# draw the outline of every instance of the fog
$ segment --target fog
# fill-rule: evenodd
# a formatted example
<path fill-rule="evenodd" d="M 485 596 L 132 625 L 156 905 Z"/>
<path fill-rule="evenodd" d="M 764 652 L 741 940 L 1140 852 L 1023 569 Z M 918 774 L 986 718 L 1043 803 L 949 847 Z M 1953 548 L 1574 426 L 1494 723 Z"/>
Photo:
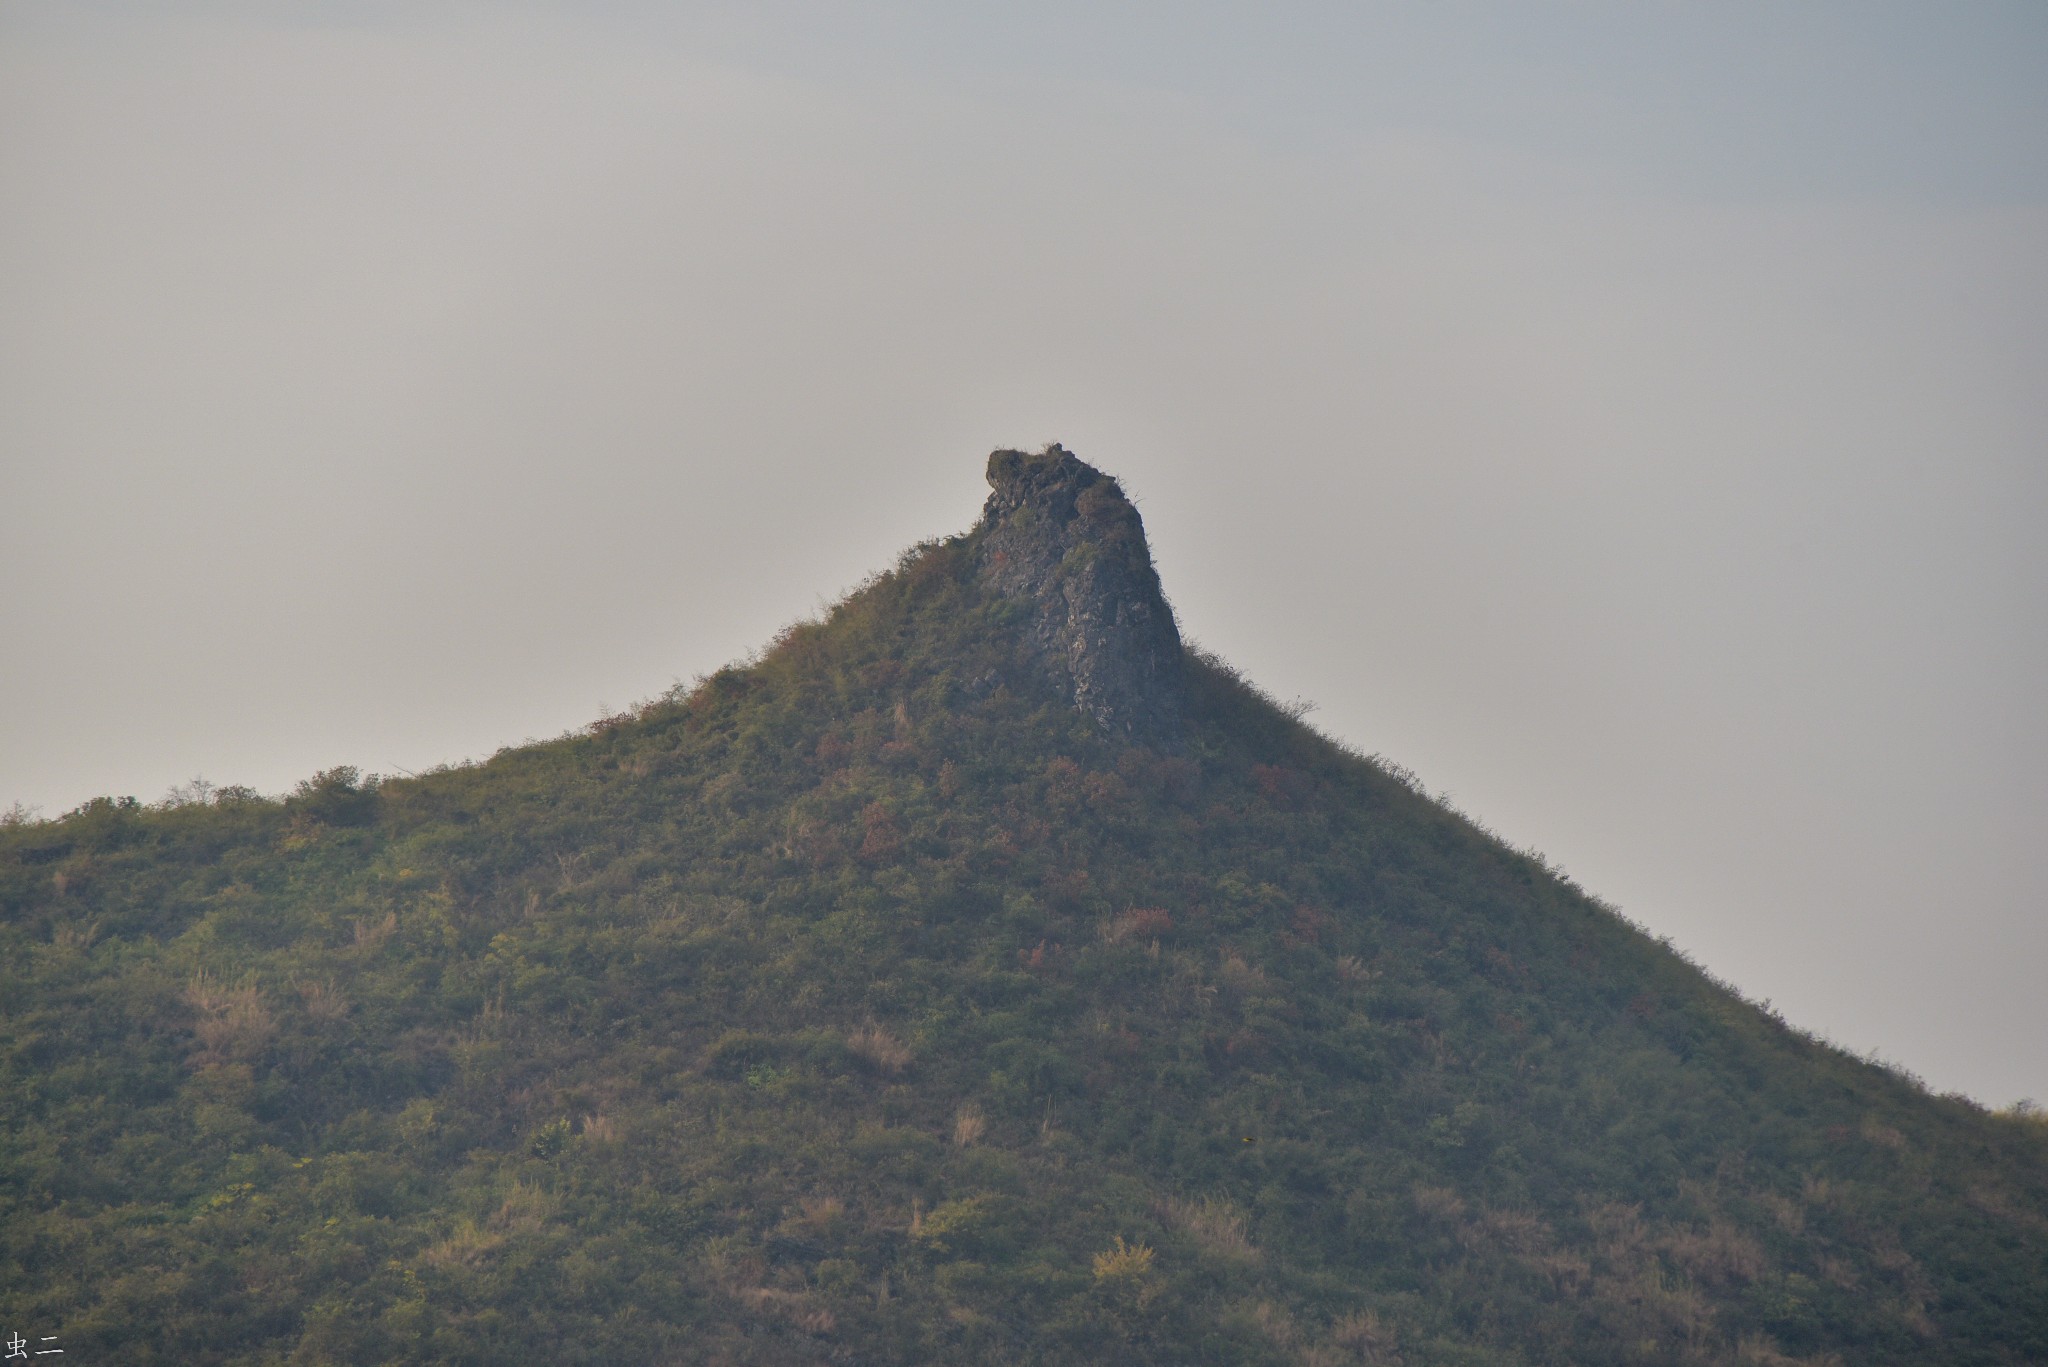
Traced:
<path fill-rule="evenodd" d="M 1351 746 L 1384 755 L 1797 1024 L 1993 1104 L 2047 1094 L 2048 830 L 2048 410 L 2048 17 L 2037 7 L 1459 5 L 1401 9 L 1032 6 L 1028 16 L 937 7 L 305 7 L 13 4 L 0 13 L 0 792 L 52 816 L 98 793 L 154 798 L 196 775 L 277 792 L 321 767 L 410 772 L 560 732 L 745 654 L 919 541 L 972 523 L 988 449 L 1061 441 L 1132 490 L 1184 630 Z"/>

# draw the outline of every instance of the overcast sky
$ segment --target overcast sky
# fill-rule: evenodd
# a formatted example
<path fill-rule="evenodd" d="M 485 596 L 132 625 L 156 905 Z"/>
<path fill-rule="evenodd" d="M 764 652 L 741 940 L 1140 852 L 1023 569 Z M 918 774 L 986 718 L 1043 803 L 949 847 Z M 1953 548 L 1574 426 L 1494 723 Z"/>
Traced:
<path fill-rule="evenodd" d="M 315 769 L 417 770 L 557 733 L 742 655 L 919 541 L 972 523 L 988 449 L 1061 440 L 1137 496 L 1184 630 L 1358 749 L 1382 753 L 1795 1022 L 1997 1106 L 2048 1090 L 2048 9 L 2016 4 L 1651 3 L 820 5 L 5 4 L 0 27 L 0 793 L 54 815 L 98 793 L 155 797 L 195 775 L 279 792 Z"/>

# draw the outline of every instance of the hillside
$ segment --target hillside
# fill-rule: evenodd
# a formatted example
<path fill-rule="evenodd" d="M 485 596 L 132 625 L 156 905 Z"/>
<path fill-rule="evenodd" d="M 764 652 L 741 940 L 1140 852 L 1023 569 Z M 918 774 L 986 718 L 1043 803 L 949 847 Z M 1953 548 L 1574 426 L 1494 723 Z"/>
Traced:
<path fill-rule="evenodd" d="M 0 833 L 0 1334 L 59 1337 L 69 1363 L 805 1363 L 2012 1364 L 2048 1362 L 2048 1125 L 1941 1097 L 1793 1030 L 1383 766 L 1318 736 L 1218 662 L 1182 648 L 1134 511 L 1115 483 L 1056 448 L 992 457 L 989 514 L 973 532 L 929 544 L 753 661 L 578 734 L 411 779 L 323 773 L 280 802 L 232 789 L 150 807 L 112 798 Z"/>

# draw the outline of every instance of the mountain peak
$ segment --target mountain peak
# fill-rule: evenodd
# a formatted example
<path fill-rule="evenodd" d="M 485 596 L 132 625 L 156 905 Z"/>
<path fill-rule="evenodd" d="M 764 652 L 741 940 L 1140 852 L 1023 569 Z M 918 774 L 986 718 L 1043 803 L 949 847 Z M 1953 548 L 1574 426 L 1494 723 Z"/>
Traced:
<path fill-rule="evenodd" d="M 0 826 L 0 1326 L 46 1325 L 75 1362 L 211 1361 L 219 1367 L 637 1362 L 1094 1367 L 1469 1364 L 1473 1367 L 2043 1367 L 2048 1364 L 2048 1123 L 2030 1110 L 1995 1116 L 1793 1030 L 1526 855 L 1290 717 L 1225 666 L 1182 653 L 1134 511 L 1116 482 L 1058 448 L 993 456 L 988 519 L 967 537 L 931 544 L 756 659 L 580 733 L 375 786 L 334 768 L 279 802 L 239 790 L 149 806 L 105 798 L 55 821 Z M 1105 736 L 1037 688 L 953 686 L 1015 676 L 1032 652 Z"/>
<path fill-rule="evenodd" d="M 1027 635 L 1036 657 L 1072 701 L 1113 736 L 1172 745 L 1181 735 L 1184 694 L 1182 645 L 1172 612 L 1164 599 L 1139 514 L 1116 481 L 1056 443 L 1037 453 L 998 449 L 988 458 L 987 479 L 992 488 L 978 533 L 982 574 L 995 590 L 1031 605 L 1034 613 Z"/>

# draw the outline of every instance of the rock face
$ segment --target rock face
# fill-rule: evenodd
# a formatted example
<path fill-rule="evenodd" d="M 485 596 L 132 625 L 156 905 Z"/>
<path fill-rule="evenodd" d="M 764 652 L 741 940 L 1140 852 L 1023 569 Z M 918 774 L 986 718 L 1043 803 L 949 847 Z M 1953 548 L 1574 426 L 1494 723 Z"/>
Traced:
<path fill-rule="evenodd" d="M 1055 444 L 1036 454 L 1001 449 L 990 455 L 986 476 L 992 488 L 981 522 L 979 549 L 983 576 L 995 589 L 1034 607 L 1028 638 L 1036 655 L 1076 706 L 1117 737 L 1171 747 L 1181 736 L 1184 696 L 1182 643 L 1170 608 L 1163 599 L 1139 514 L 1114 480 Z"/>

